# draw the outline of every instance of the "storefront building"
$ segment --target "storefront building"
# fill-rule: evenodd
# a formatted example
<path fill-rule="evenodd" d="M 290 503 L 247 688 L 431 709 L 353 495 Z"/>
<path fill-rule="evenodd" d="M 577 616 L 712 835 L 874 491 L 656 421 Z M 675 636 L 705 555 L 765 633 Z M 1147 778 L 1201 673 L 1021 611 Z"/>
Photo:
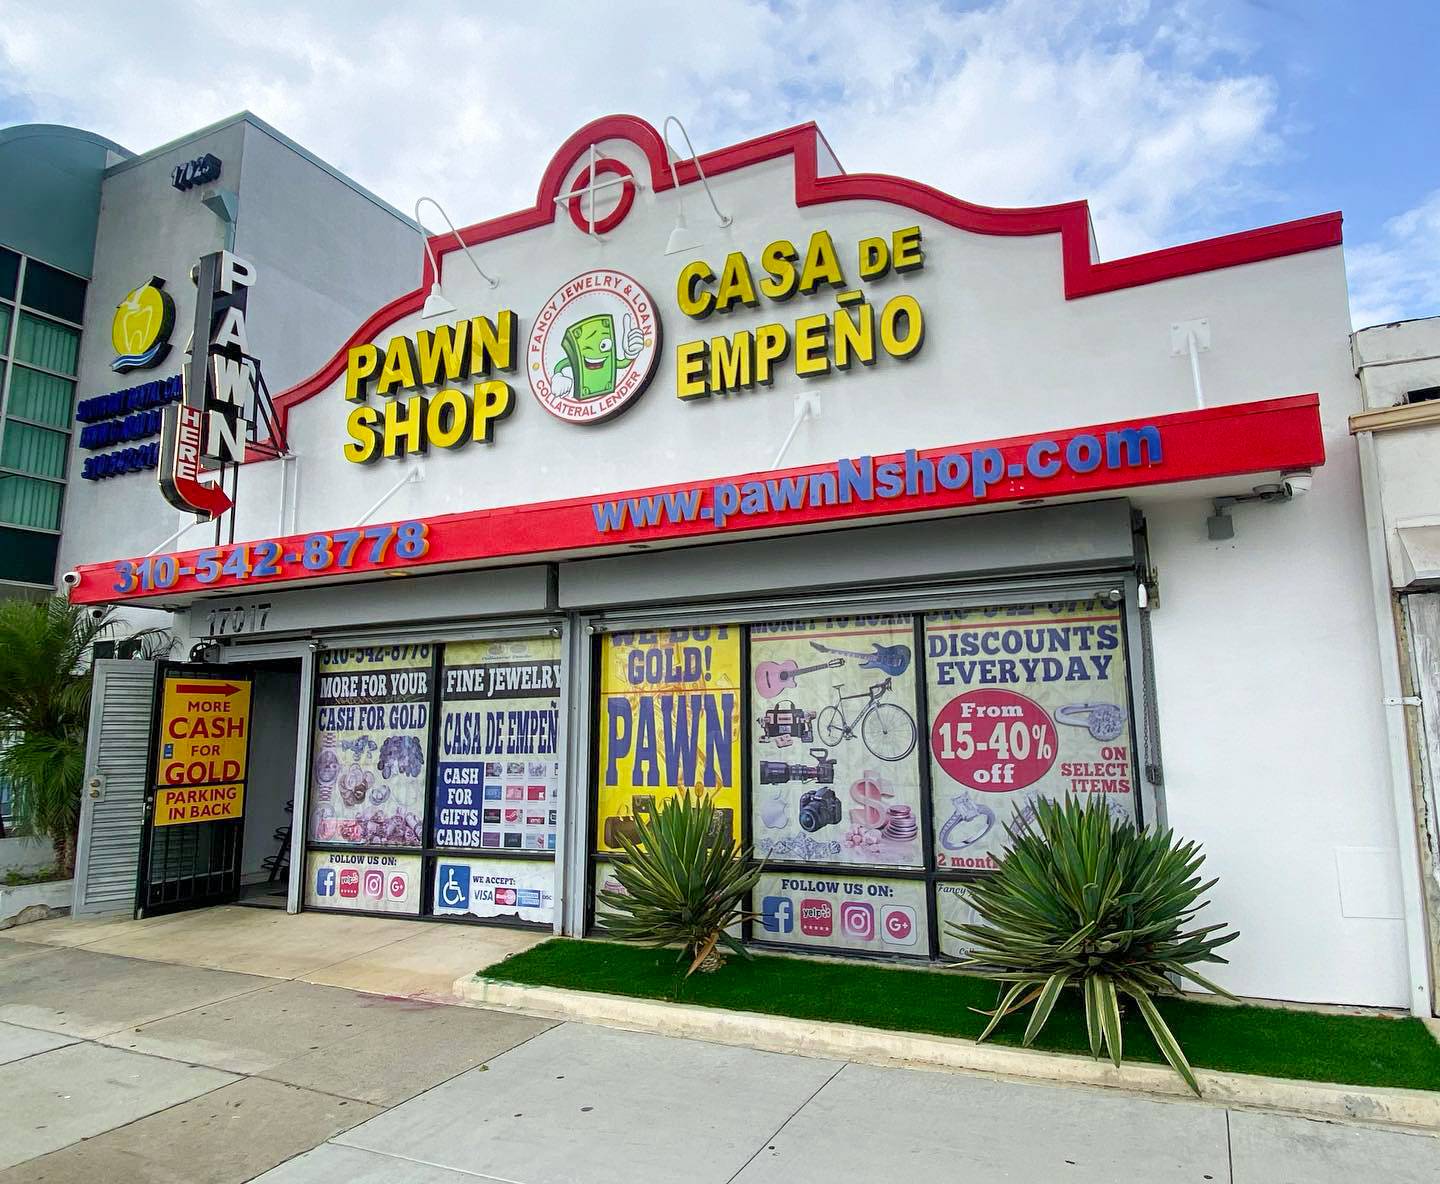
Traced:
<path fill-rule="evenodd" d="M 903 960 L 952 957 L 969 881 L 988 872 L 1011 824 L 1044 795 L 1102 794 L 1114 812 L 1203 841 L 1218 881 L 1212 908 L 1242 931 L 1224 983 L 1244 995 L 1419 1009 L 1429 970 L 1407 939 L 1403 840 L 1397 836 L 1358 465 L 1348 420 L 1358 405 L 1337 213 L 1122 260 L 1098 262 L 1084 203 L 1012 211 L 977 207 L 906 179 L 844 172 L 813 124 L 678 163 L 649 123 L 611 116 L 572 135 L 545 171 L 534 207 L 431 240 L 422 284 L 336 335 L 328 362 L 272 400 L 289 458 L 268 460 L 257 434 L 235 494 L 176 462 L 173 484 L 222 516 L 223 536 L 148 555 L 125 522 L 110 521 L 110 555 L 68 565 L 72 599 L 169 609 L 199 666 L 162 674 L 158 710 L 166 736 L 121 795 L 100 743 L 91 765 L 110 787 L 86 807 L 91 831 L 134 817 L 140 909 L 179 907 L 234 895 L 233 848 L 259 803 L 293 798 L 288 906 L 587 932 L 622 835 L 681 787 L 712 792 L 732 833 L 767 861 L 748 935 L 755 945 Z M 265 268 L 222 254 L 213 274 L 263 291 Z M 340 243 L 320 269 L 363 270 L 364 246 Z M 270 696 L 252 676 L 293 670 L 295 693 Z"/>

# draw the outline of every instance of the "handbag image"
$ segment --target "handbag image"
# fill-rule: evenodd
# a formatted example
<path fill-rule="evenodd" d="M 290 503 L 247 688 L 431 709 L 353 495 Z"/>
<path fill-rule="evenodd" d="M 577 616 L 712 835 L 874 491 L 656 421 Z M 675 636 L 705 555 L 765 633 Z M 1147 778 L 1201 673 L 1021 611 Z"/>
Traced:
<path fill-rule="evenodd" d="M 640 835 L 635 819 L 627 813 L 611 816 L 605 819 L 603 831 L 606 847 L 618 849 L 622 846 L 620 839 L 622 835 L 632 843 L 638 842 Z"/>

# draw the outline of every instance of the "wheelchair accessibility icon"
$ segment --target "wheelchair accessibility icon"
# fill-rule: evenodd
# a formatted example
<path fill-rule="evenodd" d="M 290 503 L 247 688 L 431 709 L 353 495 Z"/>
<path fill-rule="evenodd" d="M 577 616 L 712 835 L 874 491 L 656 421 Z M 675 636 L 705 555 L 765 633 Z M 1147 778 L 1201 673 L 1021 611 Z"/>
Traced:
<path fill-rule="evenodd" d="M 470 868 L 465 865 L 441 863 L 439 867 L 440 882 L 437 891 L 437 902 L 442 908 L 459 909 L 467 909 L 470 898 Z"/>

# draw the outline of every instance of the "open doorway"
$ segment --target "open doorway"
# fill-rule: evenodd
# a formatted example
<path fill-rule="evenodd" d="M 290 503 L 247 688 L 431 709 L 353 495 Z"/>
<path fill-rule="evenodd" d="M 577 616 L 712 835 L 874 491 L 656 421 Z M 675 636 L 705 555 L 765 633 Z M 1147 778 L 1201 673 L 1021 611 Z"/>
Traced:
<path fill-rule="evenodd" d="M 291 829 L 294 824 L 295 753 L 300 716 L 301 662 L 296 658 L 244 663 L 253 669 L 252 730 L 245 809 L 240 892 L 236 904 L 285 910 L 288 895 Z"/>

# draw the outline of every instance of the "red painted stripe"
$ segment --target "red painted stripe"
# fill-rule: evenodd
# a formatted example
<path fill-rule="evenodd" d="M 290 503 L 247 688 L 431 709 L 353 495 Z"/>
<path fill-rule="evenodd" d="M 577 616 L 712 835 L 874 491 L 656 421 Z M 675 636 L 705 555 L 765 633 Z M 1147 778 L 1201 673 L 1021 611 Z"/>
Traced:
<path fill-rule="evenodd" d="M 775 480 L 834 470 L 831 463 L 569 499 L 457 513 L 427 519 L 430 547 L 422 562 L 405 563 L 392 556 L 377 565 L 368 561 L 368 544 L 356 548 L 356 563 L 316 573 L 284 562 L 280 576 L 240 581 L 225 576 L 206 586 L 187 575 L 165 592 L 114 593 L 118 562 L 81 566 L 79 585 L 70 592 L 71 601 L 84 604 L 168 598 L 178 593 L 213 593 L 342 580 L 381 572 L 434 570 L 444 565 L 459 568 L 608 553 L 643 543 L 714 541 L 769 531 L 837 525 L 1047 498 L 1107 493 L 1148 486 L 1322 465 L 1325 457 L 1317 394 L 1310 394 L 925 450 L 919 456 L 933 460 L 950 452 L 971 453 L 983 448 L 999 449 L 1007 465 L 1022 460 L 1032 442 L 1049 439 L 1064 447 L 1074 436 L 1153 425 L 1162 432 L 1163 460 L 1146 468 L 1100 469 L 1084 474 L 1063 471 L 1050 478 L 1002 477 L 980 498 L 969 487 L 862 502 L 812 506 L 735 518 L 722 530 L 703 520 L 598 532 L 592 509 L 593 503 L 708 488 L 718 481 Z M 281 555 L 303 552 L 305 534 L 279 539 Z M 177 555 L 177 566 L 193 568 L 196 550 Z M 901 455 L 876 456 L 876 464 L 904 459 Z"/>
<path fill-rule="evenodd" d="M 1075 299 L 1143 284 L 1340 245 L 1342 215 L 1334 212 L 1110 261 L 1096 262 L 1091 257 L 1089 208 L 1085 201 L 1026 208 L 992 208 L 966 202 L 919 182 L 881 174 L 818 176 L 817 146 L 823 135 L 815 123 L 804 123 L 703 155 L 700 161 L 707 175 L 714 176 L 786 156 L 794 156 L 796 203 L 800 207 L 840 201 L 882 200 L 966 231 L 991 235 L 1060 234 L 1065 299 Z M 651 190 L 661 192 L 698 179 L 694 165 L 688 159 L 670 167 L 662 137 L 648 122 L 630 115 L 613 115 L 594 120 L 565 140 L 543 173 L 534 207 L 460 229 L 460 237 L 468 247 L 550 224 L 560 215 L 555 201 L 566 175 L 595 142 L 626 139 L 640 149 L 649 162 Z M 343 372 L 348 348 L 374 338 L 394 320 L 420 310 L 434 274 L 426 257 L 420 287 L 396 299 L 370 317 L 315 374 L 274 397 L 281 428 L 287 426 L 289 409 L 328 388 Z M 459 248 L 449 233 L 430 238 L 437 259 Z M 245 458 L 251 463 L 274 458 L 251 449 Z"/>

